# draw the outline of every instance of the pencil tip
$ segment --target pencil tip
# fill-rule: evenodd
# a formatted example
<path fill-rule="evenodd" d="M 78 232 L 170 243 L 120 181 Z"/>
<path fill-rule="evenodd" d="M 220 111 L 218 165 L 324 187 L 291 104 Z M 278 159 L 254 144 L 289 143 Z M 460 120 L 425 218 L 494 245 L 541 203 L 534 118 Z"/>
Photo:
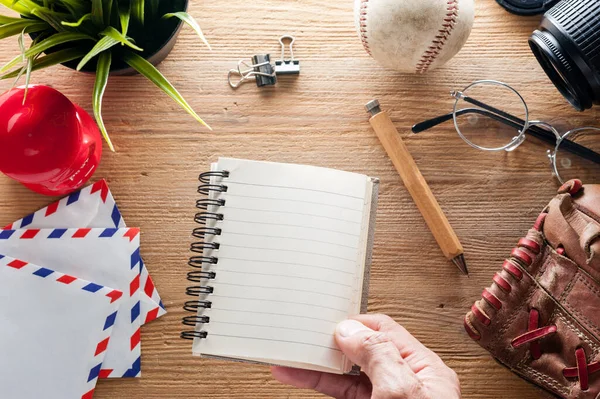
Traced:
<path fill-rule="evenodd" d="M 461 254 L 452 259 L 452 261 L 458 268 L 463 274 L 468 276 L 468 270 L 466 262 L 463 254 Z"/>

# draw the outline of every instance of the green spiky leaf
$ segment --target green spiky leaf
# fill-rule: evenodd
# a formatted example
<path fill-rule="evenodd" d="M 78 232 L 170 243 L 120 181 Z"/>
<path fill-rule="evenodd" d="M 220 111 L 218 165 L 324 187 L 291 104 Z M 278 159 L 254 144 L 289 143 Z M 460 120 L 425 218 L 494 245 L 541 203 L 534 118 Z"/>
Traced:
<path fill-rule="evenodd" d="M 20 2 L 16 2 L 13 0 L 0 0 L 0 4 L 4 5 L 5 7 L 18 13 L 25 16 L 31 16 L 31 9 L 24 5 L 25 4 Z"/>
<path fill-rule="evenodd" d="M 23 100 L 22 104 L 25 105 L 26 100 L 30 83 L 31 75 L 33 66 L 34 58 L 35 57 L 27 58 L 26 73 L 25 88 Z"/>
<path fill-rule="evenodd" d="M 25 72 L 26 71 L 26 67 L 21 67 L 23 68 L 19 68 L 16 78 L 12 85 L 11 90 L 15 88 L 17 85 L 22 76 Z"/>
<path fill-rule="evenodd" d="M 145 50 L 137 46 L 124 36 L 118 31 L 114 28 L 113 27 L 109 27 L 104 30 L 104 31 L 100 33 L 100 35 L 112 38 L 112 39 L 121 43 L 133 49 L 141 52 Z"/>
<path fill-rule="evenodd" d="M 88 35 L 83 33 L 71 32 L 61 32 L 51 36 L 44 40 L 39 43 L 32 46 L 26 51 L 25 56 L 29 57 L 37 55 L 51 48 L 62 44 L 67 43 L 84 40 L 95 40 Z"/>
<path fill-rule="evenodd" d="M 20 50 L 21 53 L 19 57 L 19 61 L 23 63 L 26 59 L 24 55 L 26 50 L 24 42 L 24 31 L 22 31 L 18 38 L 18 43 Z M 15 87 L 18 83 L 23 74 L 26 70 L 26 66 L 24 66 L 20 68 L 11 89 Z"/>
<path fill-rule="evenodd" d="M 51 27 L 45 21 L 25 19 L 20 20 L 15 22 L 8 23 L 0 26 L 0 40 L 8 37 L 13 36 L 20 34 L 24 29 L 26 33 L 30 33 L 42 31 Z"/>
<path fill-rule="evenodd" d="M 119 43 L 118 41 L 110 37 L 106 36 L 99 40 L 89 53 L 85 55 L 85 56 L 80 62 L 77 67 L 78 72 L 93 58 L 99 54 L 108 50 L 112 47 Z"/>
<path fill-rule="evenodd" d="M 112 12 L 113 2 L 113 0 L 103 0 L 103 8 L 104 22 L 105 26 L 110 25 Z"/>
<path fill-rule="evenodd" d="M 55 13 L 48 9 L 44 8 L 37 8 L 32 10 L 32 14 L 42 20 L 49 24 L 52 28 L 58 32 L 62 32 L 66 30 L 62 23 L 65 17 L 63 14 Z"/>
<path fill-rule="evenodd" d="M 23 58 L 22 54 L 19 54 L 19 55 L 15 57 L 3 66 L 0 69 L 0 73 L 3 73 L 19 64 L 21 62 L 23 62 Z"/>
<path fill-rule="evenodd" d="M 30 11 L 31 11 L 41 6 L 34 0 L 13 0 L 12 2 L 12 6 L 8 8 L 10 8 L 16 11 L 15 7 L 22 7 Z"/>
<path fill-rule="evenodd" d="M 96 78 L 93 93 L 93 109 L 95 118 L 103 136 L 111 151 L 115 151 L 114 147 L 110 139 L 103 121 L 102 114 L 102 102 L 110 71 L 112 56 L 110 52 L 102 52 L 99 57 L 96 73 Z"/>
<path fill-rule="evenodd" d="M 212 50 L 210 44 L 209 44 L 196 20 L 187 13 L 185 12 L 177 12 L 175 13 L 169 13 L 164 15 L 163 18 L 171 18 L 175 17 L 181 20 L 185 23 L 192 27 L 197 34 L 210 50 Z"/>
<path fill-rule="evenodd" d="M 62 25 L 74 28 L 80 27 L 83 23 L 84 22 L 91 19 L 91 13 L 88 13 L 84 15 L 77 21 L 75 22 L 70 22 L 62 21 L 61 23 Z"/>
<path fill-rule="evenodd" d="M 118 12 L 121 25 L 121 32 L 123 36 L 126 36 L 129 30 L 129 26 L 131 17 L 131 3 L 128 1 L 120 0 L 119 5 Z"/>
<path fill-rule="evenodd" d="M 35 59 L 32 64 L 32 71 L 40 70 L 52 66 L 75 60 L 82 58 L 87 53 L 87 49 L 83 48 L 69 48 L 52 53 Z M 0 76 L 0 80 L 8 79 L 16 77 L 21 69 L 10 72 L 4 75 Z"/>
<path fill-rule="evenodd" d="M 17 18 L 11 17 L 4 15 L 0 15 L 0 25 L 4 25 L 9 23 L 22 21 L 22 19 L 21 18 Z"/>
<path fill-rule="evenodd" d="M 104 31 L 100 33 L 104 37 L 98 41 L 92 49 L 81 61 L 77 67 L 78 72 L 93 58 L 99 54 L 103 52 L 108 50 L 114 46 L 119 43 L 126 45 L 135 50 L 142 51 L 143 50 L 131 42 L 119 32 L 115 29 L 111 27 L 107 27 Z"/>
<path fill-rule="evenodd" d="M 162 90 L 198 121 L 209 129 L 212 130 L 196 113 L 181 95 L 165 77 L 149 62 L 142 57 L 127 50 L 122 57 L 124 61 L 138 72 L 146 77 Z"/>
<path fill-rule="evenodd" d="M 145 17 L 145 0 L 131 0 L 131 14 L 134 20 L 143 26 L 144 25 Z"/>
<path fill-rule="evenodd" d="M 19 36 L 18 39 L 18 43 L 21 54 L 21 61 L 24 62 L 25 62 L 26 59 L 25 54 L 26 50 L 25 45 L 25 30 L 23 30 Z"/>
<path fill-rule="evenodd" d="M 91 0 L 91 17 L 93 22 L 98 26 L 103 26 L 104 22 L 104 7 L 103 0 Z"/>

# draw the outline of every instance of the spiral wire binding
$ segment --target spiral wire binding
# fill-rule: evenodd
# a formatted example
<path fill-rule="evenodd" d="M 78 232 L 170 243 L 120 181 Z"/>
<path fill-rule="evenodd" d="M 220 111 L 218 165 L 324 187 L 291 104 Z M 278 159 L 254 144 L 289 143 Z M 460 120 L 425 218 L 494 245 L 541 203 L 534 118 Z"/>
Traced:
<path fill-rule="evenodd" d="M 203 198 L 196 201 L 196 208 L 200 210 L 194 217 L 194 221 L 203 226 L 193 229 L 192 236 L 200 241 L 191 243 L 190 251 L 196 255 L 190 257 L 188 265 L 196 270 L 187 272 L 187 280 L 198 285 L 186 287 L 186 294 L 198 298 L 194 300 L 186 301 L 183 307 L 185 311 L 195 314 L 191 316 L 187 316 L 182 319 L 182 324 L 186 326 L 195 327 L 200 324 L 207 324 L 211 321 L 209 317 L 197 313 L 201 309 L 209 309 L 212 305 L 212 301 L 200 298 L 200 296 L 206 296 L 214 293 L 214 288 L 205 282 L 216 278 L 216 272 L 203 269 L 208 265 L 214 265 L 218 263 L 218 257 L 205 255 L 205 250 L 217 250 L 221 247 L 219 243 L 205 241 L 210 236 L 216 237 L 221 235 L 222 229 L 205 226 L 209 221 L 223 221 L 223 214 L 215 212 L 209 212 L 209 207 L 220 207 L 225 206 L 226 201 L 222 199 Z M 222 193 L 227 192 L 228 186 L 221 184 L 212 184 L 210 179 L 214 177 L 223 178 L 229 177 L 229 171 L 211 171 L 200 174 L 199 179 L 201 184 L 198 188 L 198 193 L 208 196 L 211 191 Z M 181 332 L 181 338 L 193 340 L 197 338 L 202 339 L 207 338 L 208 334 L 206 331 L 199 331 L 193 330 Z"/>

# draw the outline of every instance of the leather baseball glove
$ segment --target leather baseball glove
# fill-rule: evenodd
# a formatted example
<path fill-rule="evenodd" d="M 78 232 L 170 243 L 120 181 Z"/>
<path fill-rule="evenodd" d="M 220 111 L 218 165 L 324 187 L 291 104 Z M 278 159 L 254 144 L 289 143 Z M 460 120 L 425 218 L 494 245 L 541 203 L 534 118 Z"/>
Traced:
<path fill-rule="evenodd" d="M 481 299 L 474 304 L 463 322 L 467 333 L 500 362 L 522 377 L 563 398 L 600 398 L 600 185 L 582 185 L 580 181 L 573 180 L 566 183 L 538 218 L 533 227 L 505 260 L 501 271 L 494 276 L 492 285 L 484 290 Z"/>

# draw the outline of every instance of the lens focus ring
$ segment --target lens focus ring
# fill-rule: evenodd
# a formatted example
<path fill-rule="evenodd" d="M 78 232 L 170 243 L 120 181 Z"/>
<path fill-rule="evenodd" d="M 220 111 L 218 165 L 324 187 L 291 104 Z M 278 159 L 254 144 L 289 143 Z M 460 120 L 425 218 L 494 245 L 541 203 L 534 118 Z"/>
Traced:
<path fill-rule="evenodd" d="M 555 20 L 558 25 L 560 25 L 586 57 L 591 64 L 596 73 L 600 72 L 600 17 L 600 3 L 596 0 L 564 0 L 548 11 L 547 16 Z"/>

